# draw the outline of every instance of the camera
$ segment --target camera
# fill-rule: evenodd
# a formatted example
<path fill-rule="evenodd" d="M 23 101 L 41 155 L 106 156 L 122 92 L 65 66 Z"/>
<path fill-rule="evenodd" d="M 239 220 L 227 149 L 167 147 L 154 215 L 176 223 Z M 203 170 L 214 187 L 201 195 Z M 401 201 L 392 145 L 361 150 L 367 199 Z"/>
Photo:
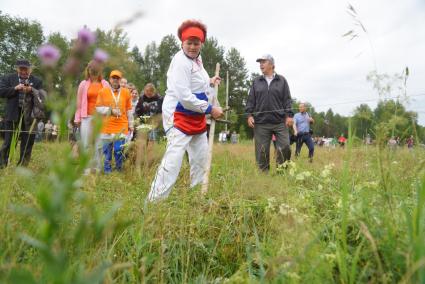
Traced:
<path fill-rule="evenodd" d="M 29 81 L 28 79 L 19 79 L 19 83 L 24 85 L 26 87 L 30 86 Z"/>

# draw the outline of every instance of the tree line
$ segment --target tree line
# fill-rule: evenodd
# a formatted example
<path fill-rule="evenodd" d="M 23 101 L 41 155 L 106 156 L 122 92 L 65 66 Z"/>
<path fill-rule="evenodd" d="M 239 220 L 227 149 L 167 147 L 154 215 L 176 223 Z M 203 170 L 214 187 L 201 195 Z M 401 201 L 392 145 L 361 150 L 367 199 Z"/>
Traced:
<path fill-rule="evenodd" d="M 123 71 L 125 77 L 141 91 L 146 83 L 152 82 L 163 96 L 166 89 L 166 73 L 173 56 L 180 48 L 180 44 L 175 35 L 171 34 L 164 36 L 159 43 L 152 41 L 142 48 L 136 45 L 130 46 L 128 35 L 121 29 L 105 31 L 99 29 L 95 31 L 97 38 L 96 44 L 88 54 L 92 54 L 95 48 L 99 48 L 109 53 L 109 59 L 105 65 L 105 75 L 115 68 Z M 417 121 L 417 113 L 407 111 L 399 99 L 387 99 L 383 96 L 376 108 L 372 110 L 367 104 L 362 104 L 357 107 L 351 117 L 344 116 L 337 114 L 330 108 L 325 112 L 316 112 L 314 106 L 310 106 L 309 113 L 316 119 L 313 127 L 314 135 L 329 137 L 337 137 L 343 133 L 347 136 L 349 126 L 357 138 L 363 138 L 369 134 L 373 139 L 380 132 L 387 136 L 398 136 L 402 138 L 414 135 L 423 141 L 425 137 L 425 128 L 419 125 Z M 57 66 L 58 70 L 52 79 L 55 88 L 59 90 L 63 87 L 63 78 L 60 71 L 70 52 L 74 40 L 66 38 L 59 31 L 46 35 L 38 22 L 5 14 L 0 11 L 0 74 L 3 75 L 13 71 L 16 58 L 29 58 L 34 65 L 33 73 L 44 79 L 45 75 L 40 67 L 40 62 L 37 56 L 37 48 L 44 43 L 49 43 L 58 47 L 62 55 Z M 250 85 L 256 73 L 249 74 L 245 60 L 237 49 L 232 47 L 228 49 L 219 44 L 218 40 L 213 37 L 208 37 L 205 42 L 202 51 L 202 56 L 205 68 L 210 75 L 214 74 L 216 62 L 221 64 L 220 75 L 223 79 L 219 89 L 219 100 L 223 106 L 225 102 L 226 84 L 226 73 L 229 72 L 229 105 L 231 109 L 229 118 L 232 122 L 230 129 L 240 133 L 242 138 L 252 138 L 252 130 L 247 127 L 244 112 Z M 379 94 L 386 88 L 379 86 L 380 78 L 375 73 L 373 84 Z M 296 94 L 292 94 L 294 101 L 293 107 L 295 112 L 299 103 L 296 99 Z M 4 101 L 0 99 L 0 107 L 3 111 Z M 218 124 L 218 131 L 222 130 L 225 126 Z M 82 71 L 80 80 L 84 77 Z M 91 58 L 86 57 L 87 63 Z"/>

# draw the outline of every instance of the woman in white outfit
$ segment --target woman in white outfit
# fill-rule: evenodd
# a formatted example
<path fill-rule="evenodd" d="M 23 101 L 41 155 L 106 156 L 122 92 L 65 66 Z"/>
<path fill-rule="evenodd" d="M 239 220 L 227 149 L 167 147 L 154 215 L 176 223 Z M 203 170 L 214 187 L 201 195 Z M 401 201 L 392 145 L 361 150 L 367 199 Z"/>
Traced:
<path fill-rule="evenodd" d="M 148 201 L 152 201 L 167 197 L 177 179 L 185 152 L 188 152 L 190 167 L 191 188 L 201 183 L 205 170 L 205 165 L 207 157 L 208 145 L 206 133 L 206 114 L 210 114 L 215 120 L 224 114 L 221 108 L 208 103 L 207 92 L 209 86 L 221 82 L 218 76 L 210 78 L 203 66 L 200 51 L 206 37 L 206 26 L 199 21 L 187 20 L 181 24 L 178 30 L 178 35 L 182 43 L 182 48 L 173 58 L 167 73 L 167 89 L 162 108 L 163 114 L 163 125 L 168 140 L 166 151 L 151 186 L 151 190 L 148 196 Z"/>

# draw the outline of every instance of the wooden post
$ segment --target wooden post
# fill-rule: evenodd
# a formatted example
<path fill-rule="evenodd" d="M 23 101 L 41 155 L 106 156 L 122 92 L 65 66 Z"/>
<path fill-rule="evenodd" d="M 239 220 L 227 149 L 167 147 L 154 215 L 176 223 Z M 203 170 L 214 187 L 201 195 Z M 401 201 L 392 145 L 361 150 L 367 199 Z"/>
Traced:
<path fill-rule="evenodd" d="M 227 70 L 226 75 L 226 103 L 225 108 L 228 109 L 228 104 L 229 88 L 229 73 Z M 226 122 L 228 119 L 228 114 L 226 110 L 225 117 Z M 225 124 L 225 130 L 227 134 L 227 124 Z"/>
<path fill-rule="evenodd" d="M 202 194 L 203 194 L 207 193 L 209 184 L 209 176 L 211 167 L 212 155 L 214 141 L 215 127 L 215 121 L 211 116 L 211 122 L 209 132 L 209 142 L 208 140 L 209 145 L 208 149 L 207 158 L 204 176 L 201 190 Z M 215 96 L 213 97 L 212 104 L 214 107 L 214 103 L 217 98 L 218 100 L 218 84 L 215 84 Z M 216 65 L 215 76 L 219 76 L 220 65 L 218 62 Z"/>

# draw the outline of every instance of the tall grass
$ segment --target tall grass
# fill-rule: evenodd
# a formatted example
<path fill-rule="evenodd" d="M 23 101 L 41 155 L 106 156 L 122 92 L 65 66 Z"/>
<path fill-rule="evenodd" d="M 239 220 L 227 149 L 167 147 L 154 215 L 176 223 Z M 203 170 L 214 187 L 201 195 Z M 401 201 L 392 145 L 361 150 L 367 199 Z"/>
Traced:
<path fill-rule="evenodd" d="M 21 115 L 17 126 L 16 129 L 13 126 L 14 129 L 12 133 L 12 136 L 11 143 L 9 151 L 8 164 L 12 161 L 14 160 L 16 153 L 17 145 L 19 141 L 19 134 L 21 130 L 23 121 L 23 116 Z"/>
<path fill-rule="evenodd" d="M 60 175 L 79 176 L 81 166 L 62 166 L 51 172 L 50 166 L 42 163 L 44 153 L 51 153 L 51 164 L 67 164 L 62 153 L 70 148 L 65 144 L 37 144 L 30 169 L 34 174 L 25 178 L 10 168 L 1 176 L 0 183 L 8 185 L 1 191 L 0 272 L 2 282 L 29 274 L 37 282 L 48 280 L 59 283 L 80 282 L 87 278 L 94 283 L 138 283 L 191 282 L 235 283 L 258 282 L 321 283 L 398 282 L 413 283 L 422 282 L 424 275 L 424 172 L 425 154 L 422 149 L 389 151 L 378 147 L 352 147 L 349 142 L 346 149 L 317 149 L 315 163 L 308 164 L 305 151 L 285 172 L 272 171 L 268 176 L 255 170 L 253 148 L 249 142 L 238 145 L 216 145 L 209 193 L 204 197 L 200 195 L 199 189 L 189 190 L 189 165 L 184 163 L 182 173 L 169 199 L 150 205 L 147 211 L 143 211 L 143 204 L 164 145 L 156 145 L 153 166 L 141 168 L 141 175 L 131 170 L 131 164 L 126 164 L 126 171 L 120 174 L 89 176 L 70 186 L 74 194 L 56 189 L 50 200 L 61 200 L 62 207 L 51 208 L 42 214 L 51 189 L 43 190 L 43 185 L 58 181 Z M 23 205 L 38 208 L 27 215 L 17 214 L 16 207 Z"/>

